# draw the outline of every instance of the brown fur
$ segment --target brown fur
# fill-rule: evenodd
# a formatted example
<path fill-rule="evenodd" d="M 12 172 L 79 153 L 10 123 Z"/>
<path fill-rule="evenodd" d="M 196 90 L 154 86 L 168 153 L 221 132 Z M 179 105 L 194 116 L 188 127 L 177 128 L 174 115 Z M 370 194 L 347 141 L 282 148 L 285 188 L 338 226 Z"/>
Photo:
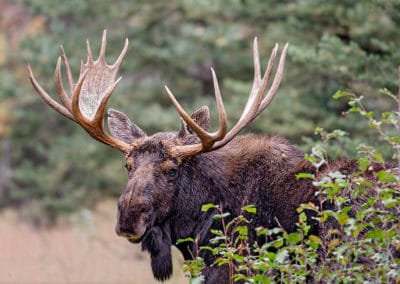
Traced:
<path fill-rule="evenodd" d="M 160 280 L 168 279 L 172 272 L 170 246 L 175 244 L 187 260 L 196 255 L 196 246 L 190 243 L 176 244 L 177 240 L 190 237 L 198 240 L 197 246 L 208 245 L 211 237 L 210 228 L 221 229 L 221 223 L 213 220 L 214 211 L 201 212 L 202 204 L 212 203 L 220 206 L 233 217 L 239 214 L 243 205 L 254 204 L 258 210 L 251 225 L 251 229 L 261 226 L 268 228 L 280 226 L 288 232 L 294 232 L 298 218 L 297 207 L 303 203 L 313 202 L 317 206 L 331 206 L 327 204 L 323 205 L 315 194 L 316 190 L 310 179 L 296 179 L 296 174 L 305 172 L 314 174 L 317 180 L 321 178 L 331 171 L 340 171 L 346 175 L 358 170 L 357 162 L 352 160 L 334 161 L 324 165 L 317 170 L 312 164 L 304 159 L 304 154 L 281 137 L 271 137 L 251 134 L 238 136 L 225 146 L 215 151 L 197 155 L 179 161 L 169 155 L 169 149 L 177 145 L 186 145 L 195 143 L 199 140 L 185 124 L 179 132 L 175 133 L 168 132 L 147 136 L 121 113 L 112 110 L 110 128 L 116 137 L 121 137 L 130 142 L 134 141 L 132 151 L 127 158 L 129 181 L 118 202 L 119 215 L 116 229 L 117 233 L 128 238 L 131 242 L 142 242 L 143 249 L 149 252 L 152 258 L 152 266 L 155 277 Z M 203 271 L 206 283 L 229 283 L 227 268 L 211 266 L 216 258 L 205 250 L 199 254 L 204 258 L 207 266 Z M 193 115 L 203 129 L 209 129 L 209 118 L 208 109 L 202 108 Z M 322 228 L 317 222 L 311 222 L 313 233 L 326 236 L 326 228 Z M 256 240 L 261 243 L 267 240 L 255 237 L 254 230 L 249 230 L 251 243 Z M 118 123 L 117 117 L 122 118 L 122 123 Z"/>

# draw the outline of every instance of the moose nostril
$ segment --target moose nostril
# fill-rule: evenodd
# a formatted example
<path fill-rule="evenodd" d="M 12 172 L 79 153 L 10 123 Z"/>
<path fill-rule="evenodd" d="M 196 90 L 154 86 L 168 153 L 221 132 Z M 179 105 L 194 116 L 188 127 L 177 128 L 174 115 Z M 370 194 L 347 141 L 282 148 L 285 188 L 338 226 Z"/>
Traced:
<path fill-rule="evenodd" d="M 118 236 L 129 237 L 134 235 L 134 233 L 132 229 L 126 226 L 121 226 L 121 224 L 117 223 L 116 228 L 115 226 L 115 231 Z"/>

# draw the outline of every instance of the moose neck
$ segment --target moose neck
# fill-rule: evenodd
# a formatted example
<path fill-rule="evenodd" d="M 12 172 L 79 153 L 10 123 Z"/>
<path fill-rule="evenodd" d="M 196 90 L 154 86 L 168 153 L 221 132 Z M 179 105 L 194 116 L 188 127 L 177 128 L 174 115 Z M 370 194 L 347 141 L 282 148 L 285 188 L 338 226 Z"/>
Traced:
<path fill-rule="evenodd" d="M 227 183 L 223 174 L 224 166 L 220 159 L 216 158 L 218 152 L 213 152 L 205 154 L 198 155 L 187 160 L 183 163 L 183 174 L 179 182 L 175 202 L 175 208 L 171 218 L 171 230 L 172 244 L 176 244 L 179 239 L 184 239 L 189 237 L 193 239 L 197 238 L 200 243 L 207 242 L 210 229 L 213 224 L 213 216 L 216 212 L 213 210 L 206 212 L 201 211 L 202 205 L 212 203 L 220 206 L 224 206 L 223 202 Z M 193 252 L 190 243 L 184 243 L 176 246 L 181 250 L 185 259 L 193 258 Z"/>
<path fill-rule="evenodd" d="M 237 216 L 244 205 L 255 204 L 257 193 L 261 191 L 264 198 L 262 202 L 266 203 L 274 195 L 276 190 L 281 190 L 282 175 L 288 171 L 292 171 L 296 164 L 303 159 L 303 153 L 287 143 L 287 141 L 278 137 L 262 137 L 255 135 L 244 135 L 236 138 L 229 144 L 223 148 L 216 151 L 195 156 L 183 162 L 183 174 L 178 185 L 174 209 L 171 219 L 171 230 L 172 244 L 176 244 L 177 239 L 184 239 L 189 237 L 193 239 L 198 238 L 199 245 L 208 244 L 208 240 L 212 237 L 209 233 L 211 227 L 216 225 L 212 219 L 216 212 L 212 210 L 205 212 L 201 211 L 202 205 L 210 203 L 220 206 L 224 212 L 229 212 L 233 216 Z M 191 258 L 190 252 L 185 252 L 189 244 L 177 245 L 186 258 Z M 253 146 L 249 150 L 248 143 Z"/>

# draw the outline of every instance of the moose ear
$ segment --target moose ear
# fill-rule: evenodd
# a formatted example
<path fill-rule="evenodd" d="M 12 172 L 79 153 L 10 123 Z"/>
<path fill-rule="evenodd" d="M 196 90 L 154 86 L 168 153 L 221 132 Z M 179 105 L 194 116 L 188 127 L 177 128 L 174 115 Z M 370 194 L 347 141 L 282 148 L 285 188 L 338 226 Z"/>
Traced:
<path fill-rule="evenodd" d="M 135 140 L 141 137 L 145 137 L 146 133 L 136 125 L 130 121 L 130 120 L 125 114 L 114 109 L 110 108 L 108 111 L 108 127 L 110 131 L 112 136 L 117 138 L 125 142 L 130 144 Z"/>
<path fill-rule="evenodd" d="M 206 131 L 208 131 L 210 127 L 210 117 L 209 108 L 206 106 L 202 106 L 191 115 L 191 118 L 202 128 Z M 182 137 L 188 134 L 194 134 L 193 130 L 182 120 L 182 128 L 178 135 Z"/>

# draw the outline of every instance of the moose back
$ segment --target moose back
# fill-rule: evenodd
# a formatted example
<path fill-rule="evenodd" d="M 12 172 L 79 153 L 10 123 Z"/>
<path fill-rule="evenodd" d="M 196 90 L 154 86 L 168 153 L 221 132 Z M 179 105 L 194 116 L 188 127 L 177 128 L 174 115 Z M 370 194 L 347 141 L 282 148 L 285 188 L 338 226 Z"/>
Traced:
<path fill-rule="evenodd" d="M 283 47 L 273 80 L 272 76 L 279 46 L 273 49 L 265 72 L 261 73 L 257 43 L 254 39 L 254 80 L 247 103 L 239 120 L 231 130 L 227 131 L 227 119 L 215 72 L 211 68 L 219 119 L 219 128 L 214 132 L 210 132 L 210 116 L 208 107 L 202 107 L 189 116 L 166 86 L 166 91 L 182 119 L 180 131 L 164 132 L 148 135 L 123 113 L 113 109 L 108 109 L 107 118 L 109 133 L 105 131 L 104 124 L 107 101 L 118 83 L 117 72 L 128 49 L 128 39 L 117 61 L 112 66 L 105 63 L 106 32 L 104 30 L 99 58 L 93 59 L 89 43 L 87 45 L 88 60 L 82 65 L 78 80 L 74 80 L 63 48 L 55 69 L 55 84 L 61 103 L 53 99 L 38 83 L 29 67 L 29 77 L 34 87 L 45 102 L 61 114 L 77 123 L 95 139 L 120 151 L 125 155 L 128 181 L 118 201 L 118 213 L 116 233 L 134 243 L 141 243 L 144 250 L 150 252 L 153 275 L 159 280 L 165 280 L 172 275 L 171 245 L 176 245 L 186 259 L 191 259 L 195 254 L 195 246 L 187 243 L 176 244 L 178 239 L 197 238 L 199 245 L 209 245 L 211 227 L 218 230 L 220 223 L 213 220 L 214 211 L 202 212 L 202 204 L 211 203 L 219 205 L 233 217 L 237 216 L 245 202 L 256 206 L 257 212 L 250 227 L 255 228 L 261 226 L 268 228 L 281 226 L 288 232 L 293 231 L 298 218 L 296 209 L 301 203 L 316 202 L 315 189 L 309 180 L 296 180 L 295 173 L 312 172 L 317 176 L 323 174 L 329 167 L 322 168 L 317 172 L 304 158 L 304 154 L 281 137 L 271 137 L 253 134 L 237 135 L 243 128 L 250 123 L 270 104 L 280 85 L 288 46 Z M 200 253 L 207 265 L 203 272 L 207 283 L 229 283 L 228 270 L 224 267 L 212 266 L 215 257 L 205 251 Z M 357 167 L 354 161 L 340 161 L 331 163 L 330 169 L 352 171 Z M 66 76 L 71 94 L 65 91 L 61 77 L 61 64 L 65 67 Z M 250 242 L 257 238 L 250 232 Z M 318 225 L 312 229 L 318 234 Z"/>

